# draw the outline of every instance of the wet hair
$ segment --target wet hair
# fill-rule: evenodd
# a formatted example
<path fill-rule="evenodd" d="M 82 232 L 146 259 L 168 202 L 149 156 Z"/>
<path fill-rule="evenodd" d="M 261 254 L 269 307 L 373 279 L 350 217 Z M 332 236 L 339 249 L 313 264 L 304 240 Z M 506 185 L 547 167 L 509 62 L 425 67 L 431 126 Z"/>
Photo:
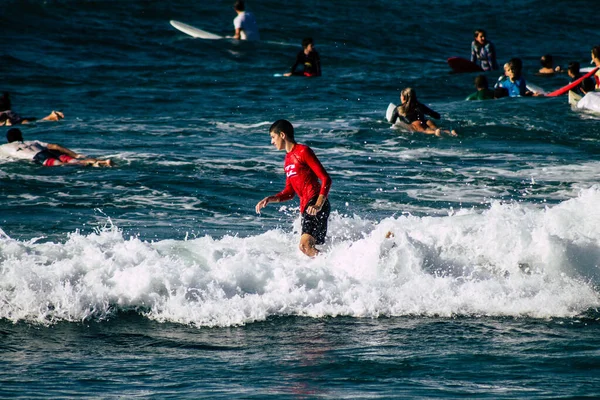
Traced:
<path fill-rule="evenodd" d="M 12 128 L 8 130 L 6 135 L 8 143 L 11 143 L 17 141 L 23 141 L 23 138 L 21 130 L 17 128 Z"/>
<path fill-rule="evenodd" d="M 404 101 L 401 105 L 399 111 L 400 115 L 406 116 L 410 112 L 417 108 L 418 102 L 416 92 L 413 88 L 408 87 L 403 89 L 401 93 L 401 98 L 404 97 Z"/>
<path fill-rule="evenodd" d="M 578 76 L 580 73 L 580 63 L 575 61 L 574 62 L 570 62 L 568 66 L 568 72 L 572 73 L 574 76 Z"/>
<path fill-rule="evenodd" d="M 593 78 L 587 78 L 582 81 L 580 86 L 582 90 L 586 92 L 590 92 L 595 90 L 595 82 Z"/>
<path fill-rule="evenodd" d="M 593 55 L 596 59 L 600 59 L 600 45 L 596 46 L 594 46 L 591 51 Z"/>
<path fill-rule="evenodd" d="M 10 95 L 8 92 L 3 92 L 2 96 L 0 98 L 0 111 L 12 110 L 11 109 L 13 108 L 11 106 Z"/>
<path fill-rule="evenodd" d="M 503 87 L 498 87 L 494 89 L 494 98 L 497 99 L 504 97 L 508 97 L 509 94 L 508 89 L 507 89 Z"/>
<path fill-rule="evenodd" d="M 486 37 L 487 37 L 486 31 L 482 29 L 478 29 L 474 31 L 474 38 L 476 38 L 481 34 L 483 34 L 485 38 Z"/>
<path fill-rule="evenodd" d="M 285 133 L 286 137 L 289 141 L 294 141 L 294 130 L 293 126 L 289 121 L 282 119 L 275 121 L 271 126 L 269 130 L 269 132 L 280 133 Z"/>
<path fill-rule="evenodd" d="M 307 37 L 302 40 L 302 47 L 305 48 L 310 44 L 313 44 L 314 46 L 314 42 L 312 38 L 311 37 Z"/>
<path fill-rule="evenodd" d="M 245 1 L 243 0 L 237 0 L 234 4 L 234 9 L 238 11 L 245 11 Z"/>
<path fill-rule="evenodd" d="M 540 62 L 543 68 L 552 68 L 553 66 L 553 59 L 552 55 L 548 54 L 541 56 Z"/>
<path fill-rule="evenodd" d="M 522 70 L 523 66 L 522 60 L 519 58 L 513 58 L 509 60 L 508 65 L 509 63 L 509 68 L 514 72 L 515 76 L 515 78 L 520 78 L 522 74 Z"/>
<path fill-rule="evenodd" d="M 486 76 L 484 75 L 478 75 L 475 79 L 475 85 L 477 89 L 487 89 L 489 85 L 488 86 L 488 81 Z"/>

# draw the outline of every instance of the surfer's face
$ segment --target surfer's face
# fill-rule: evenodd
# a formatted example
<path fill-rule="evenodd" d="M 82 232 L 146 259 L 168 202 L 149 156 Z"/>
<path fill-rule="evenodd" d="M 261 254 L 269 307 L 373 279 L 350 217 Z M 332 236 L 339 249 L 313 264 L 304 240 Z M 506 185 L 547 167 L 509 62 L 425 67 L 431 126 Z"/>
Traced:
<path fill-rule="evenodd" d="M 283 134 L 281 133 L 270 132 L 271 139 L 271 143 L 275 146 L 277 150 L 283 150 L 285 147 L 285 142 L 283 138 Z"/>
<path fill-rule="evenodd" d="M 475 40 L 482 45 L 484 45 L 486 42 L 486 38 L 484 34 L 483 33 L 479 33 Z"/>

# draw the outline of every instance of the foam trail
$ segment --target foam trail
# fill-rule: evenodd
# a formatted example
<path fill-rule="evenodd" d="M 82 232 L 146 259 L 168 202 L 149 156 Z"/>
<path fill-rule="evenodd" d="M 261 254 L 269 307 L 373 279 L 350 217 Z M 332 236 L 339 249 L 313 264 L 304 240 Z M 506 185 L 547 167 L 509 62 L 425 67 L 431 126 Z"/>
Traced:
<path fill-rule="evenodd" d="M 111 225 L 87 236 L 75 231 L 62 243 L 15 240 L 0 234 L 0 318 L 46 324 L 62 321 L 103 320 L 124 311 L 134 310 L 154 320 L 205 326 L 227 326 L 244 324 L 280 315 L 373 317 L 410 315 L 429 316 L 527 316 L 536 318 L 573 317 L 600 306 L 600 215 L 597 210 L 600 190 L 588 189 L 577 198 L 543 209 L 521 204 L 494 204 L 486 211 L 463 210 L 447 217 L 424 217 L 404 216 L 376 221 L 332 214 L 329 237 L 322 255 L 310 260 L 297 250 L 298 233 L 273 230 L 246 238 L 227 236 L 218 239 L 207 236 L 190 240 L 143 241 L 136 237 L 124 237 L 118 228 Z M 390 230 L 394 237 L 385 238 Z"/>

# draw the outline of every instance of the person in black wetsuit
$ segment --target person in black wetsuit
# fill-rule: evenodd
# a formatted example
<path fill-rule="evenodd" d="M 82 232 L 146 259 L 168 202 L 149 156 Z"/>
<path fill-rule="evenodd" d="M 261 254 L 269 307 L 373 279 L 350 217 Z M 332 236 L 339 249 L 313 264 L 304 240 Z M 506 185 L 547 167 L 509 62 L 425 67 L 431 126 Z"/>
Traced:
<path fill-rule="evenodd" d="M 302 42 L 303 49 L 297 54 L 296 60 L 290 72 L 284 74 L 284 76 L 303 76 L 312 77 L 321 76 L 321 66 L 319 54 L 314 47 L 314 42 L 312 38 L 305 38 Z M 299 71 L 296 69 L 302 64 L 303 69 Z"/>
<path fill-rule="evenodd" d="M 436 119 L 440 119 L 441 115 L 418 101 L 415 90 L 409 87 L 404 89 L 400 94 L 401 105 L 396 108 L 393 113 L 390 122 L 394 125 L 398 119 L 406 124 L 410 125 L 411 130 L 428 134 L 434 134 L 439 137 L 443 133 L 447 133 L 453 136 L 458 136 L 455 131 L 442 130 L 437 127 L 434 122 L 426 118 L 425 115 L 428 115 Z"/>

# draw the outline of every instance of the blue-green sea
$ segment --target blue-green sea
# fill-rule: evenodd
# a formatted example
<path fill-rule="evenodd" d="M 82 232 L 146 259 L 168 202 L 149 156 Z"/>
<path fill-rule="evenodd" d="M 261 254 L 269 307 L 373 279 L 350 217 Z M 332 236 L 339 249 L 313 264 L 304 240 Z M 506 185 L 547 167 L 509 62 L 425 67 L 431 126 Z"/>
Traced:
<path fill-rule="evenodd" d="M 16 113 L 40 118 L 57 109 L 65 113 L 64 120 L 20 125 L 25 139 L 59 144 L 89 156 L 113 159 L 114 168 L 72 167 L 45 168 L 31 162 L 0 158 L 0 398 L 373 399 L 418 398 L 560 399 L 600 398 L 600 116 L 572 110 L 565 96 L 510 98 L 477 102 L 464 101 L 474 90 L 474 74 L 452 74 L 446 58 L 469 57 L 474 29 L 483 28 L 496 47 L 500 66 L 514 56 L 523 59 L 526 80 L 550 92 L 570 82 L 566 74 L 537 75 L 541 55 L 553 54 L 556 66 L 575 61 L 588 68 L 591 48 L 600 43 L 597 21 L 585 12 L 597 6 L 595 1 L 514 1 L 435 0 L 427 2 L 379 0 L 321 1 L 253 0 L 246 3 L 258 21 L 262 42 L 194 39 L 174 29 L 168 21 L 177 20 L 223 36 L 233 35 L 233 0 L 44 0 L 5 0 L 0 8 L 0 92 L 9 91 Z M 255 212 L 256 202 L 284 188 L 283 154 L 270 145 L 268 127 L 277 119 L 289 119 L 296 129 L 296 140 L 312 147 L 333 180 L 328 235 L 320 256 L 310 260 L 298 250 L 300 220 L 297 199 Z M 401 89 L 413 86 L 420 100 L 441 114 L 440 127 L 458 131 L 457 139 L 391 129 L 384 117 L 388 103 L 398 103 Z M 289 71 L 304 37 L 312 37 L 322 59 L 322 78 L 275 76 Z M 493 83 L 503 71 L 485 73 Z M 0 126 L 0 144 L 8 129 Z"/>

